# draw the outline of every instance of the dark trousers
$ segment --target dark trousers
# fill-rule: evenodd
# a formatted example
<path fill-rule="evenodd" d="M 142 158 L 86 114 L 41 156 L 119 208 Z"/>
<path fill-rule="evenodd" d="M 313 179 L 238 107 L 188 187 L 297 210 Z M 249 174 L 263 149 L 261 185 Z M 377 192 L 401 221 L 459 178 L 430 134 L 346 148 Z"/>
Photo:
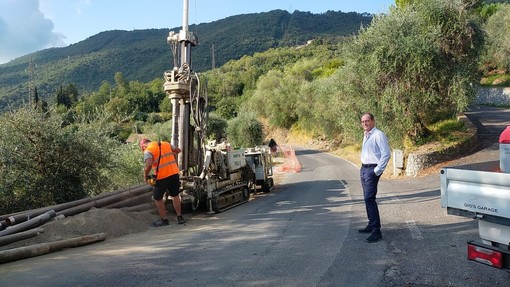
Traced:
<path fill-rule="evenodd" d="M 380 233 L 381 226 L 379 213 L 378 206 L 376 202 L 377 188 L 380 177 L 374 173 L 374 167 L 362 167 L 360 171 L 361 184 L 363 189 L 365 205 L 366 205 L 366 210 L 369 223 L 368 225 L 372 227 L 374 233 Z"/>

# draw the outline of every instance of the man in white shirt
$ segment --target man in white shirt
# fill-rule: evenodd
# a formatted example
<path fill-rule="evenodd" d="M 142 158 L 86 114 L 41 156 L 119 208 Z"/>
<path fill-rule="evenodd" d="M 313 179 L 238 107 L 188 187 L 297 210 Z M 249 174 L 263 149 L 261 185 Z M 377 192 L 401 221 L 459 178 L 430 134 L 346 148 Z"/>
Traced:
<path fill-rule="evenodd" d="M 372 233 L 365 242 L 373 243 L 382 239 L 381 226 L 379 212 L 376 200 L 378 182 L 387 165 L 391 155 L 388 141 L 384 133 L 375 127 L 375 121 L 374 116 L 370 113 L 364 113 L 361 118 L 361 124 L 364 130 L 364 136 L 361 154 L 361 161 L 362 165 L 360 171 L 361 184 L 363 189 L 365 203 L 368 220 L 368 225 L 363 229 L 357 230 L 361 233 Z"/>

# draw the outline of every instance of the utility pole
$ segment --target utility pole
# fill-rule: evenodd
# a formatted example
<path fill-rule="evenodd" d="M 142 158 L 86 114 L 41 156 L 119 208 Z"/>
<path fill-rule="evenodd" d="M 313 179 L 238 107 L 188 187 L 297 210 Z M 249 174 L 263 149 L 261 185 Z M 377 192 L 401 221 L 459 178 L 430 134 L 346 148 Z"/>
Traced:
<path fill-rule="evenodd" d="M 215 48 L 213 43 L 212 45 L 212 49 L 211 47 L 212 55 L 212 68 L 214 71 L 215 67 Z"/>

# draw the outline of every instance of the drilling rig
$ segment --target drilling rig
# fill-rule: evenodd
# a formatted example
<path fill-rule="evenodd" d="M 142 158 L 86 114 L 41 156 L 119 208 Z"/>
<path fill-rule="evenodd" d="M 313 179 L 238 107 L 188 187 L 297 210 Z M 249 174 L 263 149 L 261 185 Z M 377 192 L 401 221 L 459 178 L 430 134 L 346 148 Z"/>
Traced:
<path fill-rule="evenodd" d="M 167 40 L 172 50 L 174 63 L 173 69 L 164 72 L 164 90 L 171 101 L 172 107 L 172 130 L 171 145 L 180 147 L 181 151 L 177 157 L 178 165 L 181 172 L 181 195 L 183 204 L 190 203 L 193 210 L 205 208 L 210 213 L 215 213 L 223 211 L 248 201 L 252 190 L 256 190 L 256 186 L 261 185 L 264 192 L 269 192 L 273 185 L 271 156 L 268 149 L 260 148 L 256 150 L 232 149 L 229 144 L 225 142 L 207 141 L 208 103 L 206 81 L 192 70 L 192 48 L 198 44 L 197 36 L 188 30 L 188 10 L 189 0 L 183 0 L 183 16 L 182 29 L 177 33 L 170 31 Z"/>

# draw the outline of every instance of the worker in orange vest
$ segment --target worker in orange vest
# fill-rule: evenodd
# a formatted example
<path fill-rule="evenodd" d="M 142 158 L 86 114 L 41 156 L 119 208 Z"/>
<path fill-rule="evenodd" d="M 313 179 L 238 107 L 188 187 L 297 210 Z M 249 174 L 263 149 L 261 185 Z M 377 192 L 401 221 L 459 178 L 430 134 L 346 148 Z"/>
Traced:
<path fill-rule="evenodd" d="M 166 191 L 172 199 L 173 206 L 176 212 L 178 224 L 186 223 L 181 213 L 180 187 L 179 170 L 175 155 L 181 152 L 180 148 L 172 146 L 169 142 L 153 142 L 148 139 L 142 139 L 140 142 L 140 147 L 143 151 L 145 164 L 144 169 L 144 179 L 146 183 L 153 185 L 153 196 L 160 218 L 151 224 L 155 227 L 169 225 L 165 203 L 163 198 Z M 154 168 L 154 176 L 149 175 Z"/>

